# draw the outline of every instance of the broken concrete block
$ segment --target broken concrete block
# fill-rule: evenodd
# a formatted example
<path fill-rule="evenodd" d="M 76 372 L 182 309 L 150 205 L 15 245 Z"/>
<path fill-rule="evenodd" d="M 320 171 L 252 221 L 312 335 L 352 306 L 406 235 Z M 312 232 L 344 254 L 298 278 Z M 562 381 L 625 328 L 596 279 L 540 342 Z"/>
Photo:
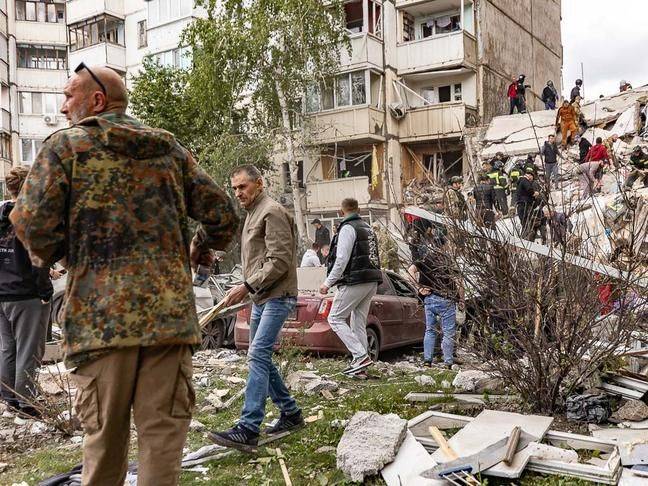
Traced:
<path fill-rule="evenodd" d="M 199 421 L 195 419 L 192 419 L 189 427 L 191 431 L 201 432 L 205 430 L 206 430 L 206 426 Z"/>
<path fill-rule="evenodd" d="M 628 399 L 622 407 L 613 414 L 613 417 L 622 421 L 626 421 L 639 422 L 648 419 L 648 405 L 641 401 L 632 399 Z"/>
<path fill-rule="evenodd" d="M 318 393 L 322 391 L 336 391 L 338 388 L 338 384 L 333 381 L 320 378 L 313 380 L 311 380 L 305 384 L 304 389 L 304 393 L 311 395 Z"/>
<path fill-rule="evenodd" d="M 436 382 L 434 378 L 430 376 L 426 375 L 420 375 L 415 377 L 415 380 L 419 385 L 426 386 L 434 385 Z"/>
<path fill-rule="evenodd" d="M 296 371 L 289 374 L 285 379 L 285 383 L 288 388 L 293 391 L 303 391 L 305 387 L 308 382 L 314 380 L 322 378 L 316 373 L 311 371 Z"/>
<path fill-rule="evenodd" d="M 367 476 L 375 475 L 387 464 L 393 461 L 399 448 L 405 437 L 407 429 L 407 421 L 394 414 L 382 415 L 375 412 L 360 411 L 353 416 L 346 428 L 337 448 L 337 466 L 349 480 L 360 482 Z"/>
<path fill-rule="evenodd" d="M 529 454 L 531 457 L 543 460 L 557 461 L 569 463 L 578 463 L 578 455 L 577 451 L 569 449 L 564 449 L 540 443 L 534 442 L 527 447 L 530 448 Z"/>
<path fill-rule="evenodd" d="M 502 380 L 496 376 L 479 370 L 468 370 L 464 371 L 460 371 L 455 377 L 452 384 L 458 391 L 473 393 L 482 393 L 485 391 L 493 391 L 503 389 L 504 385 Z"/>

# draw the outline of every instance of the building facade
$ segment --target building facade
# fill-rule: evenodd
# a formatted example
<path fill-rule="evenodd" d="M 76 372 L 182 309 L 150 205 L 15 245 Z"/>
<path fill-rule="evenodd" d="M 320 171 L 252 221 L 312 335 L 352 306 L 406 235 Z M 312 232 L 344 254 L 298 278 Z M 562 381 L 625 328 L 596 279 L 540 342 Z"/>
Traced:
<path fill-rule="evenodd" d="M 351 0 L 344 4 L 351 51 L 342 50 L 339 74 L 334 78 L 309 89 L 304 103 L 307 114 L 299 156 L 300 184 L 303 188 L 301 204 L 309 221 L 317 218 L 330 228 L 339 219 L 337 212 L 342 198 L 352 196 L 360 202 L 363 216 L 369 220 L 400 221 L 397 206 L 407 201 L 408 188 L 430 179 L 438 180 L 468 173 L 468 162 L 463 143 L 463 130 L 486 123 L 494 116 L 508 113 L 507 86 L 520 74 L 526 74 L 528 104 L 530 109 L 543 109 L 539 96 L 547 80 L 553 80 L 557 87 L 561 87 L 562 53 L 559 0 L 531 0 L 523 2 L 508 0 Z M 285 158 L 279 152 L 277 156 L 285 194 L 281 197 L 287 206 L 294 206 Z"/>

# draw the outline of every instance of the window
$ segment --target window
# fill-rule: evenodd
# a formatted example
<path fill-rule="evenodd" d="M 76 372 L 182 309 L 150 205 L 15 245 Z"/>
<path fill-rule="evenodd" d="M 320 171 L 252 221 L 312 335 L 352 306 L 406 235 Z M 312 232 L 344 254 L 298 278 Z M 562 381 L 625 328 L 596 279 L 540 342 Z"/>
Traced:
<path fill-rule="evenodd" d="M 444 86 L 432 87 L 427 87 L 420 90 L 421 97 L 431 103 L 442 103 L 456 101 L 462 101 L 462 86 L 460 82 L 456 84 L 453 84 Z"/>
<path fill-rule="evenodd" d="M 11 139 L 10 135 L 2 133 L 4 134 L 0 134 L 0 157 L 7 160 L 12 160 L 11 151 Z"/>
<path fill-rule="evenodd" d="M 124 46 L 124 21 L 110 16 L 98 16 L 80 23 L 74 24 L 69 27 L 70 46 L 70 50 L 73 51 L 101 43 L 109 43 Z"/>
<path fill-rule="evenodd" d="M 42 45 L 17 45 L 18 55 L 18 67 L 32 69 L 53 69 L 63 70 L 67 69 L 67 51 L 66 47 Z"/>
<path fill-rule="evenodd" d="M 449 86 L 442 86 L 438 88 L 439 100 L 440 103 L 446 102 L 450 102 L 451 100 L 451 87 Z"/>
<path fill-rule="evenodd" d="M 51 114 L 59 113 L 65 98 L 62 93 L 40 92 L 21 91 L 19 94 L 19 104 L 20 114 L 34 115 Z"/>
<path fill-rule="evenodd" d="M 286 162 L 282 164 L 284 183 L 284 188 L 287 193 L 291 191 L 292 184 L 289 167 L 289 164 Z M 297 162 L 298 166 L 298 173 L 297 175 L 299 183 L 299 188 L 305 188 L 304 179 L 304 164 L 302 160 Z"/>
<path fill-rule="evenodd" d="M 138 36 L 138 48 L 146 47 L 147 45 L 147 27 L 146 20 L 143 20 L 138 22 L 137 26 Z"/>
<path fill-rule="evenodd" d="M 65 23 L 65 6 L 63 2 L 56 2 L 32 1 L 16 0 L 15 4 L 16 10 L 16 20 L 21 21 L 31 21 L 55 23 Z"/>
<path fill-rule="evenodd" d="M 417 298 L 417 294 L 412 287 L 403 280 L 396 276 L 389 273 L 389 277 L 395 289 L 398 296 L 404 297 Z"/>
<path fill-rule="evenodd" d="M 313 83 L 306 88 L 305 99 L 305 107 L 307 113 L 354 105 L 363 105 L 367 103 L 366 71 L 357 71 L 336 76 L 334 79 L 328 80 L 318 85 Z M 374 79 L 380 81 L 380 76 L 376 75 Z"/>
<path fill-rule="evenodd" d="M 428 18 L 420 21 L 420 38 L 425 38 L 437 35 L 441 35 L 461 30 L 461 21 L 460 13 L 449 14 Z"/>
<path fill-rule="evenodd" d="M 345 153 L 344 156 L 337 160 L 338 170 L 338 178 L 353 177 L 366 176 L 371 178 L 371 152 L 366 152 L 364 153 Z"/>
<path fill-rule="evenodd" d="M 169 67 L 173 67 L 181 69 L 189 69 L 191 66 L 191 50 L 187 47 L 182 47 L 171 50 L 162 52 L 152 55 L 152 59 L 162 66 Z"/>
<path fill-rule="evenodd" d="M 151 26 L 155 26 L 172 21 L 173 20 L 191 15 L 193 7 L 193 0 L 151 0 L 147 2 L 148 4 L 148 18 Z"/>
<path fill-rule="evenodd" d="M 24 138 L 20 139 L 21 155 L 21 161 L 23 164 L 30 165 L 32 164 L 42 145 L 42 140 Z"/>

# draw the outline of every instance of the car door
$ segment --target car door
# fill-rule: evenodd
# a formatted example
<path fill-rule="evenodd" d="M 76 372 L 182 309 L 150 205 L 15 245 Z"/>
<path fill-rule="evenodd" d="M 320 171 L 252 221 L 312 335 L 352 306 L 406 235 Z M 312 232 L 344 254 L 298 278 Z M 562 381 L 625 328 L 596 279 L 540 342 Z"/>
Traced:
<path fill-rule="evenodd" d="M 415 288 L 408 282 L 396 274 L 388 273 L 389 277 L 402 306 L 403 312 L 403 317 L 402 324 L 399 328 L 398 344 L 406 344 L 416 342 L 420 342 L 423 338 L 425 327 L 424 309 L 421 301 Z"/>
<path fill-rule="evenodd" d="M 401 300 L 396 294 L 389 278 L 383 274 L 383 281 L 378 287 L 377 293 L 372 300 L 372 304 L 370 309 L 370 313 L 380 326 L 381 336 L 381 348 L 386 348 L 393 347 L 398 339 L 399 331 L 403 318 L 402 305 Z"/>

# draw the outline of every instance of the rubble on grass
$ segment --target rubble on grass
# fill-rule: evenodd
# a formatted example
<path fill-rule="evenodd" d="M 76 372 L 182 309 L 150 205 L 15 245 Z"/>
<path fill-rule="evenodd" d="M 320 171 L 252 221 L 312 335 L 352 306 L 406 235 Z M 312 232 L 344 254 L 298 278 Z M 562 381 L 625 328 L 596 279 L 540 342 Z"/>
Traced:
<path fill-rule="evenodd" d="M 613 414 L 613 418 L 622 421 L 626 421 L 639 422 L 648 419 L 648 405 L 641 401 L 630 399 L 619 409 Z"/>

